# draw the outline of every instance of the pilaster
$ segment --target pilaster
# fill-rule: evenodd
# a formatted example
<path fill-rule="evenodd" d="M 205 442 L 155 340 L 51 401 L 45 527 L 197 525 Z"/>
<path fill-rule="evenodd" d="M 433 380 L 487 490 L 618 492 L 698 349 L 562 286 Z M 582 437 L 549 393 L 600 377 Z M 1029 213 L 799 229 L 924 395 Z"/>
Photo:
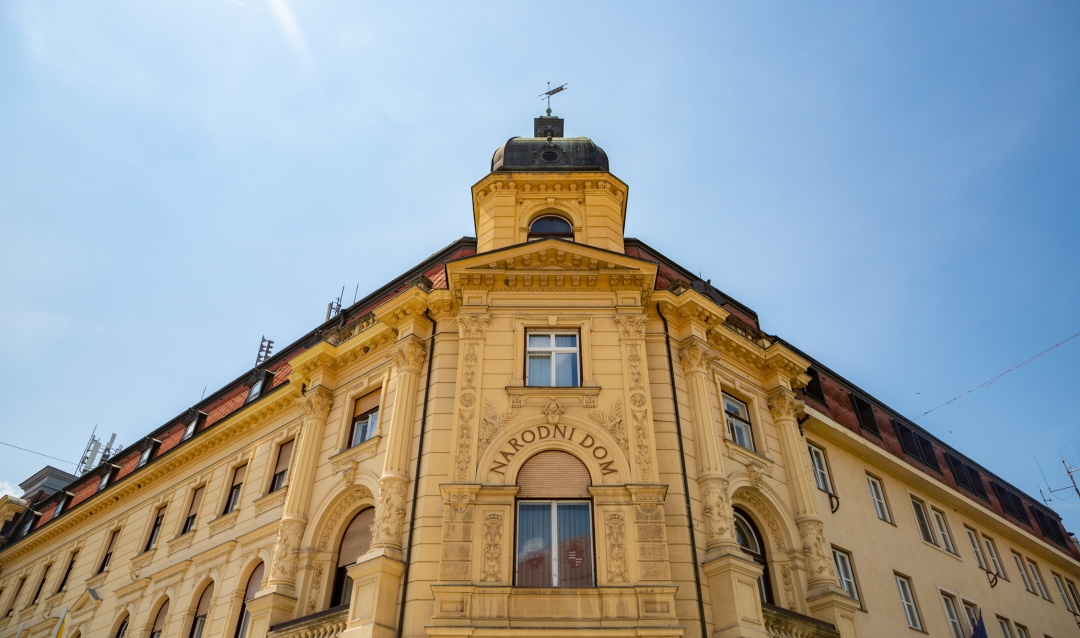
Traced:
<path fill-rule="evenodd" d="M 768 638 L 762 611 L 758 582 L 763 572 L 762 566 L 754 562 L 736 547 L 733 551 L 729 550 L 702 565 L 703 571 L 708 582 L 713 614 L 713 638 Z"/>
<path fill-rule="evenodd" d="M 624 399 L 627 403 L 631 419 L 629 423 L 624 423 L 622 403 L 617 401 L 609 414 L 594 412 L 590 416 L 618 437 L 625 447 L 633 447 L 626 452 L 634 461 L 634 473 L 638 482 L 649 483 L 655 480 L 657 463 L 654 430 L 651 419 L 652 409 L 648 368 L 645 362 L 645 331 L 648 319 L 644 314 L 618 314 L 613 318 L 619 330 L 624 367 Z M 626 427 L 630 429 L 630 437 L 626 436 Z"/>
<path fill-rule="evenodd" d="M 271 626 L 291 619 L 297 603 L 296 599 L 279 593 L 271 592 L 257 597 L 247 602 L 246 607 L 250 615 L 247 636 L 265 636 Z"/>
<path fill-rule="evenodd" d="M 348 568 L 348 574 L 353 583 L 346 629 L 340 634 L 341 638 L 395 638 L 398 617 L 399 591 L 405 564 L 397 558 L 389 555 L 381 548 L 373 548 L 356 563 Z"/>
<path fill-rule="evenodd" d="M 458 392 L 454 417 L 453 477 L 456 482 L 467 482 L 475 476 L 476 446 L 477 416 L 483 403 L 482 389 L 480 381 L 483 377 L 484 341 L 487 327 L 490 322 L 490 315 L 483 313 L 462 313 L 457 316 L 460 337 L 457 384 Z"/>
<path fill-rule="evenodd" d="M 474 521 L 476 498 L 482 485 L 476 484 L 442 484 L 441 488 L 443 503 L 442 541 L 440 555 L 439 582 L 470 581 L 472 577 L 474 536 Z"/>

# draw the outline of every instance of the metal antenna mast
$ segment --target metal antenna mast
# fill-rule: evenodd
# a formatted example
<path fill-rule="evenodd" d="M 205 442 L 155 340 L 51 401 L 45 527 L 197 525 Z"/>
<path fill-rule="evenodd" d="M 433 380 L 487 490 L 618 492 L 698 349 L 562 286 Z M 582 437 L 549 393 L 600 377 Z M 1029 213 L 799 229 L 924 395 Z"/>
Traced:
<path fill-rule="evenodd" d="M 566 83 L 551 90 L 551 83 L 547 81 L 548 88 L 549 90 L 541 94 L 540 95 L 541 99 L 547 99 L 547 107 L 546 112 L 547 116 L 551 116 L 552 112 L 550 104 L 551 96 L 568 89 Z"/>

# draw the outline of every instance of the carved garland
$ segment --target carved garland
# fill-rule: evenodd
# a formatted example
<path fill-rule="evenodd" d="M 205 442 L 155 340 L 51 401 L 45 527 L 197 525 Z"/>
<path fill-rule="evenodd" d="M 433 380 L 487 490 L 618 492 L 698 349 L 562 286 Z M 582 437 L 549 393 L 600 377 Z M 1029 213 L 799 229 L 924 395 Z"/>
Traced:
<path fill-rule="evenodd" d="M 626 559 L 625 536 L 625 521 L 621 513 L 609 513 L 606 518 L 606 529 L 608 572 L 608 578 L 610 582 L 626 582 L 628 579 Z"/>
<path fill-rule="evenodd" d="M 490 513 L 485 516 L 483 539 L 484 543 L 483 550 L 483 566 L 481 582 L 501 582 L 501 566 L 503 518 L 500 513 Z"/>

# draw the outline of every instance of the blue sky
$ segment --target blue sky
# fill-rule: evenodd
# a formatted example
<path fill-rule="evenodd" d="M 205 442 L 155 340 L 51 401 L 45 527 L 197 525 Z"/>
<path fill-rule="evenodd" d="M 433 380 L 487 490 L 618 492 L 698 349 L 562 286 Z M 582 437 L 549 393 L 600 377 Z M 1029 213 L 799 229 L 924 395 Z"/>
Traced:
<path fill-rule="evenodd" d="M 759 312 L 764 329 L 782 336 L 901 412 L 913 417 L 1080 331 L 1080 108 L 1080 5 L 1068 2 L 742 3 L 337 3 L 294 0 L 172 0 L 112 4 L 107 11 L 89 3 L 7 2 L 0 5 L 0 426 L 3 441 L 76 461 L 94 425 L 128 444 L 251 367 L 263 333 L 283 346 L 315 326 L 340 288 L 369 292 L 459 236 L 473 234 L 468 187 L 486 173 L 492 151 L 512 135 L 528 134 L 547 81 L 571 85 L 553 104 L 572 135 L 589 135 L 608 151 L 613 172 L 630 185 L 627 234 L 644 240 Z M 1058 454 L 1080 446 L 1076 383 L 1080 375 L 1080 338 L 918 423 L 1027 492 L 1038 496 L 1037 456 L 1054 488 L 1066 485 Z M 17 484 L 42 466 L 46 459 L 0 447 L 0 480 Z M 1080 531 L 1080 498 L 1053 502 L 1071 530 Z"/>

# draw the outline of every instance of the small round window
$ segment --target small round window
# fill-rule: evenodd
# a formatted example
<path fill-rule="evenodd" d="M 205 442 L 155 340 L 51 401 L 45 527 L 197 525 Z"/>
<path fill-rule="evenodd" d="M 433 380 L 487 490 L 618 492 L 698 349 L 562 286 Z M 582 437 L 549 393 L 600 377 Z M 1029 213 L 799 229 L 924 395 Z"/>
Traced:
<path fill-rule="evenodd" d="M 544 150 L 540 155 L 541 160 L 547 163 L 552 163 L 557 162 L 560 158 L 560 154 L 555 150 Z"/>
<path fill-rule="evenodd" d="M 548 215 L 534 220 L 530 227 L 529 236 L 529 241 L 552 237 L 568 239 L 572 241 L 574 239 L 572 226 L 564 219 L 558 216 Z"/>

